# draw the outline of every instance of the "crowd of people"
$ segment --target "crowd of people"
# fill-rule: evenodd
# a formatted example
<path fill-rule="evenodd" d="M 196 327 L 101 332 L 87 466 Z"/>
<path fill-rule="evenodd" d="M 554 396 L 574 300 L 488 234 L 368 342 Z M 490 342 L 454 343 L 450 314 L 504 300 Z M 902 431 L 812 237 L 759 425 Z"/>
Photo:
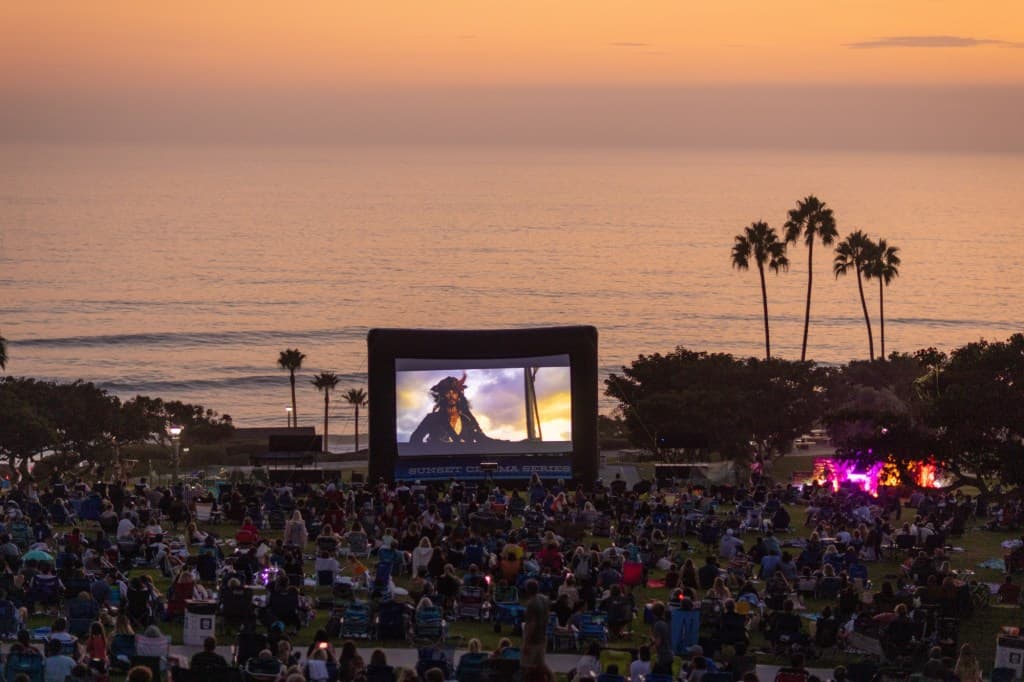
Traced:
<path fill-rule="evenodd" d="M 930 679 L 978 682 L 981 672 L 971 648 L 959 640 L 959 621 L 980 605 L 989 588 L 950 568 L 949 538 L 963 532 L 967 518 L 984 513 L 976 500 L 958 493 L 917 493 L 905 502 L 891 494 L 874 497 L 854 489 L 760 485 L 743 488 L 658 490 L 650 481 L 630 487 L 620 480 L 572 487 L 535 478 L 521 489 L 452 481 L 442 484 L 241 484 L 213 492 L 188 486 L 152 487 L 144 483 L 27 482 L 7 492 L 0 538 L 0 628 L 18 637 L 10 652 L 27 670 L 38 661 L 48 680 L 103 679 L 113 667 L 127 668 L 142 655 L 179 677 L 211 674 L 236 666 L 255 680 L 297 682 L 452 678 L 476 680 L 517 670 L 527 681 L 552 679 L 547 651 L 584 652 L 569 674 L 577 679 L 718 682 L 755 679 L 755 644 L 790 661 L 784 682 L 808 680 L 805 662 L 849 647 L 866 652 L 893 670 L 928 666 Z M 231 661 L 219 654 L 214 636 L 188 662 L 173 660 L 162 624 L 182 617 L 193 602 L 213 603 L 237 650 Z M 460 618 L 510 628 L 511 637 L 488 653 L 475 638 L 460 661 L 449 660 L 442 650 L 449 623 Z M 414 670 L 395 671 L 381 648 L 365 663 L 350 638 L 369 637 L 438 645 Z M 901 570 L 874 585 L 867 565 L 894 556 Z M 306 651 L 299 650 L 319 609 L 330 614 Z M 29 632 L 29 615 L 52 612 L 52 627 Z M 996 598 L 1016 601 L 1020 594 L 1009 575 Z M 804 506 L 807 529 L 792 529 L 793 505 Z M 863 679 L 863 671 L 837 669 L 835 678 Z M 150 575 L 158 570 L 171 581 L 162 592 Z M 611 650 L 628 650 L 628 657 L 612 660 Z"/>

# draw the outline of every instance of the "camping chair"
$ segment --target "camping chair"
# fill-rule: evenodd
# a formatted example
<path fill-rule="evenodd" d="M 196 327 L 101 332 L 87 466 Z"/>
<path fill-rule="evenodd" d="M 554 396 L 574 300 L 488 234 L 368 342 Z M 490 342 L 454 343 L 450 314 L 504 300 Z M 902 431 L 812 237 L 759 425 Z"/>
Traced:
<path fill-rule="evenodd" d="M 244 668 L 245 678 L 248 682 L 276 682 L 281 672 L 282 665 L 279 660 L 273 658 L 266 661 L 263 661 L 258 658 L 252 658 L 246 664 Z"/>
<path fill-rule="evenodd" d="M 77 597 L 66 602 L 66 611 L 68 622 L 68 632 L 76 637 L 83 638 L 88 635 L 91 625 L 99 618 L 99 606 L 93 599 L 82 599 Z"/>
<path fill-rule="evenodd" d="M 363 533 L 350 532 L 347 537 L 349 553 L 355 556 L 365 558 L 370 556 L 371 550 L 367 536 Z"/>
<path fill-rule="evenodd" d="M 34 605 L 40 605 L 44 607 L 50 607 L 59 608 L 63 596 L 61 591 L 59 578 L 55 575 L 37 575 L 33 580 L 27 596 L 27 601 Z"/>
<path fill-rule="evenodd" d="M 582 647 L 586 642 L 595 641 L 603 647 L 607 645 L 608 641 L 608 630 L 606 624 L 606 617 L 604 613 L 591 612 L 582 614 L 577 635 L 577 639 L 578 647 Z"/>
<path fill-rule="evenodd" d="M 570 626 L 563 627 L 559 625 L 556 614 L 550 613 L 547 629 L 547 638 L 549 650 L 553 652 L 558 652 L 564 650 L 571 651 L 575 651 L 576 647 L 576 639 L 575 634 Z"/>
<path fill-rule="evenodd" d="M 44 676 L 45 661 L 42 655 L 37 653 L 21 652 L 12 652 L 8 654 L 6 662 L 4 666 L 4 676 L 6 680 L 14 680 L 16 675 L 20 674 L 24 674 L 28 676 L 31 682 L 43 682 Z"/>
<path fill-rule="evenodd" d="M 494 591 L 494 606 L 493 615 L 495 632 L 501 632 L 501 624 L 511 624 L 515 629 L 522 620 L 525 609 L 519 602 L 519 596 L 517 588 L 510 586 L 497 586 Z"/>
<path fill-rule="evenodd" d="M 484 597 L 484 591 L 478 587 L 468 587 L 464 586 L 459 589 L 457 600 L 457 617 L 460 619 L 469 619 L 479 621 L 484 620 L 489 616 L 487 606 Z"/>
<path fill-rule="evenodd" d="M 262 633 L 255 631 L 250 624 L 239 633 L 235 641 L 233 658 L 235 667 L 244 668 L 250 659 L 256 658 L 261 650 L 268 648 L 268 641 L 266 636 Z"/>
<path fill-rule="evenodd" d="M 240 627 L 255 620 L 256 616 L 255 609 L 252 602 L 252 594 L 249 589 L 243 588 L 236 590 L 226 590 L 221 592 L 221 613 L 225 626 L 236 625 Z"/>
<path fill-rule="evenodd" d="M 643 583 L 644 567 L 642 563 L 638 562 L 632 562 L 628 561 L 623 563 L 622 574 L 622 584 L 632 587 L 640 586 Z"/>
<path fill-rule="evenodd" d="M 486 670 L 489 654 L 482 652 L 477 653 L 465 653 L 460 658 L 455 673 L 455 679 L 459 682 L 486 682 L 487 671 Z"/>
<path fill-rule="evenodd" d="M 17 608 L 13 602 L 9 600 L 4 600 L 0 602 L 0 637 L 14 639 L 20 628 L 20 624 L 17 617 Z"/>
<path fill-rule="evenodd" d="M 113 635 L 108 648 L 110 663 L 111 667 L 121 670 L 127 670 L 130 666 L 131 660 L 136 654 L 135 639 L 135 635 L 123 634 L 119 633 Z"/>
<path fill-rule="evenodd" d="M 412 643 L 436 643 L 444 640 L 447 633 L 447 625 L 443 618 L 440 606 L 418 608 L 413 617 Z"/>
<path fill-rule="evenodd" d="M 340 638 L 355 638 L 372 639 L 372 615 L 370 606 L 367 602 L 355 601 L 349 604 L 340 620 Z"/>
<path fill-rule="evenodd" d="M 402 553 L 398 550 L 388 547 L 381 547 L 378 551 L 378 559 L 380 563 L 386 563 L 391 564 L 393 574 L 397 575 L 402 573 L 404 566 L 404 558 Z"/>
<path fill-rule="evenodd" d="M 370 586 L 370 595 L 371 599 L 375 599 L 390 600 L 392 596 L 391 583 L 391 578 L 393 567 L 392 563 L 383 561 L 377 564 L 375 574 L 372 582 Z"/>

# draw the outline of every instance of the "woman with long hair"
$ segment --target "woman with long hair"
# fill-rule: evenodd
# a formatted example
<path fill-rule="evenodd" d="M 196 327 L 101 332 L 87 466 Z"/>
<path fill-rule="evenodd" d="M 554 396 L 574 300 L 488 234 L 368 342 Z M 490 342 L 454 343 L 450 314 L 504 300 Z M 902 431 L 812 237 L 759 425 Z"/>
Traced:
<path fill-rule="evenodd" d="M 358 653 L 355 644 L 350 639 L 343 643 L 338 659 L 338 664 L 339 678 L 340 682 L 352 682 L 363 674 L 365 667 L 364 661 Z"/>
<path fill-rule="evenodd" d="M 284 530 L 283 539 L 285 545 L 293 545 L 302 548 L 308 543 L 308 531 L 300 510 L 295 509 L 291 518 L 287 522 Z"/>
<path fill-rule="evenodd" d="M 981 667 L 974 650 L 973 646 L 969 643 L 965 643 L 961 648 L 959 656 L 955 665 L 954 672 L 961 682 L 982 682 L 982 674 Z"/>

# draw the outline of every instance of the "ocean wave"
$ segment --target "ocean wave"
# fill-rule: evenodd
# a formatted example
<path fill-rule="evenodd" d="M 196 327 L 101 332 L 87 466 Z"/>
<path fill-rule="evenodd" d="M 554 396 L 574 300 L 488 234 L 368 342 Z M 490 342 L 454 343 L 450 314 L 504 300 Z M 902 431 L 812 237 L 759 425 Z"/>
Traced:
<path fill-rule="evenodd" d="M 11 340 L 10 346 L 39 347 L 92 347 L 118 345 L 157 346 L 207 346 L 232 345 L 242 342 L 249 344 L 279 342 L 284 344 L 299 345 L 305 342 L 332 340 L 346 341 L 364 339 L 368 330 L 360 328 L 336 328 L 328 329 L 295 331 L 289 330 L 244 330 L 222 331 L 166 332 L 127 334 L 86 335 L 59 337 L 46 337 Z"/>
<path fill-rule="evenodd" d="M 152 380 L 135 380 L 124 378 L 117 380 L 96 382 L 99 387 L 118 394 L 155 394 L 175 392 L 186 393 L 222 389 L 239 392 L 249 389 L 271 387 L 276 389 L 288 383 L 287 375 L 282 373 L 274 374 L 192 379 Z M 349 384 L 365 384 L 367 375 L 359 373 L 337 374 L 342 385 Z M 314 375 L 298 373 L 297 384 L 308 385 L 308 380 Z"/>

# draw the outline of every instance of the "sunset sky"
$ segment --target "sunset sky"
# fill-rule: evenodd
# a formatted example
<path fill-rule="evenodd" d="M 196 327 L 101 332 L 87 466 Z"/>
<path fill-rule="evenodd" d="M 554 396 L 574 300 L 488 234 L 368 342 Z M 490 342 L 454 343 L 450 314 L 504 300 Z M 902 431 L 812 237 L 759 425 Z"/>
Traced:
<path fill-rule="evenodd" d="M 299 3 L 235 1 L 153 3 L 92 0 L 18 2 L 4 3 L 0 57 L 4 87 L 54 89 L 63 87 L 202 86 L 264 87 L 269 86 L 344 87 L 435 84 L 464 85 L 754 83 L 1021 83 L 1024 73 L 1024 4 L 1013 0 L 890 0 L 822 2 L 818 0 L 726 0 L 702 2 L 682 0 L 570 0 L 503 3 L 476 0 L 356 2 L 325 0 Z"/>
<path fill-rule="evenodd" d="M 987 87 L 980 106 L 1008 126 L 1019 110 L 1020 86 L 1024 81 L 1024 4 L 1015 0 L 887 0 L 823 2 L 819 0 L 570 0 L 503 3 L 475 0 L 356 2 L 327 0 L 298 3 L 237 1 L 148 3 L 15 0 L 0 10 L 0 121 L 11 138 L 71 134 L 112 122 L 110 129 L 181 131 L 196 123 L 223 131 L 244 115 L 252 130 L 278 130 L 298 112 L 317 110 L 326 120 L 348 111 L 371 137 L 404 111 L 427 109 L 426 116 L 446 120 L 494 96 L 523 93 L 466 117 L 470 120 L 519 106 L 526 111 L 541 106 L 559 109 L 550 119 L 577 119 L 619 89 L 727 88 L 878 87 Z M 566 112 L 554 92 L 569 87 L 588 93 Z M 329 129 L 319 121 L 305 121 L 305 129 Z M 742 98 L 721 103 L 721 109 L 733 108 Z M 705 113 L 709 121 L 720 117 L 715 109 Z M 394 137 L 394 126 L 379 136 Z M 664 110 L 661 100 L 647 107 Z M 792 102 L 792 91 L 778 98 Z"/>

